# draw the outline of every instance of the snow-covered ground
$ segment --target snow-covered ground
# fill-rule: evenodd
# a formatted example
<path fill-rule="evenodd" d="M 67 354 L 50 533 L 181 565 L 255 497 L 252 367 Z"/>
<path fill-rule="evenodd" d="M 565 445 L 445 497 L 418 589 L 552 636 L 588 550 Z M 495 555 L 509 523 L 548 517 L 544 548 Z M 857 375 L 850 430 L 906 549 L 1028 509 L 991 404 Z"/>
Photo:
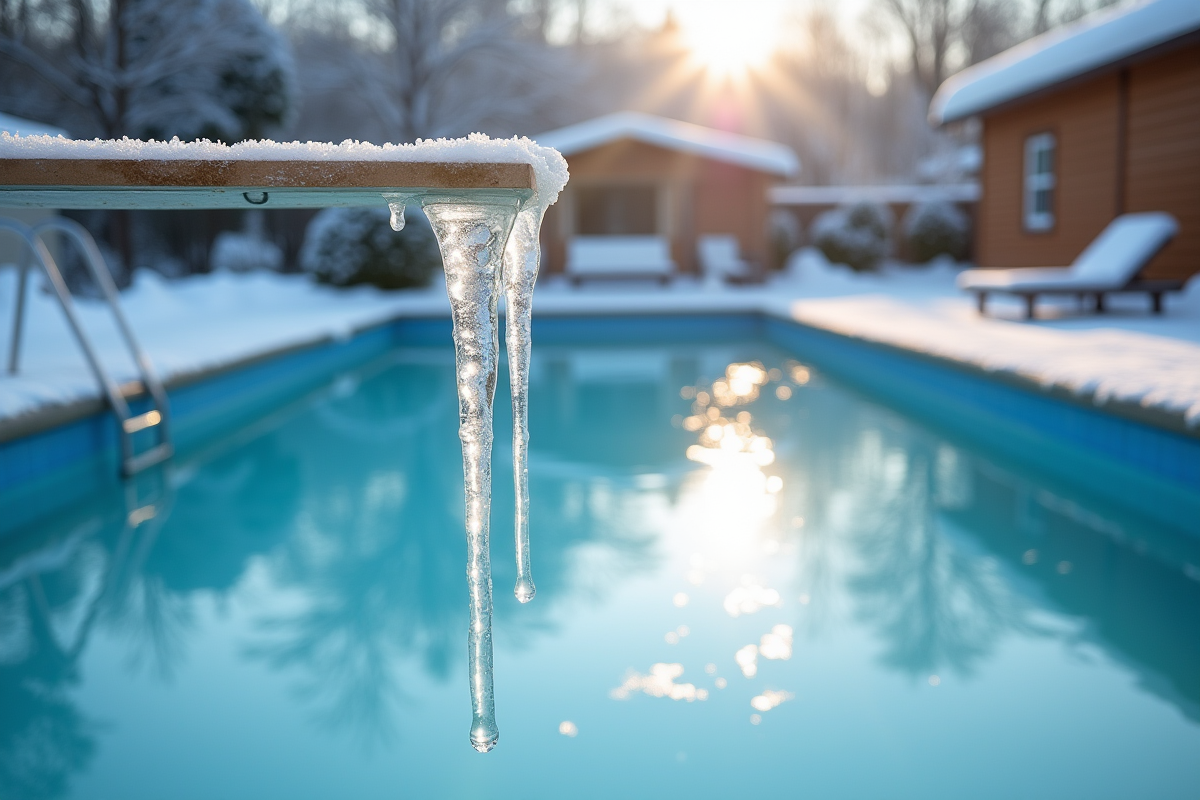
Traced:
<path fill-rule="evenodd" d="M 169 281 L 150 271 L 141 270 L 131 288 L 122 293 L 122 305 L 139 340 L 164 381 L 297 344 L 350 336 L 355 330 L 386 321 L 429 300 L 429 293 L 387 293 L 369 287 L 341 290 L 319 285 L 306 276 L 269 273 L 216 273 Z M 30 291 L 27 302 L 19 372 L 16 376 L 0 375 L 0 418 L 14 417 L 49 404 L 65 403 L 98 395 L 98 387 L 54 297 L 43 291 Z M 105 303 L 81 298 L 75 306 L 105 365 L 121 383 L 138 375 Z M 16 287 L 16 269 L 2 268 L 0 272 L 0 306 L 3 322 L 0 340 L 6 368 Z M 433 305 L 436 314 L 447 304 L 444 295 Z"/>
<path fill-rule="evenodd" d="M 1108 314 L 1077 313 L 1072 303 L 1047 301 L 1037 322 L 1021 322 L 1019 305 L 995 301 L 995 317 L 979 318 L 971 300 L 954 289 L 955 267 L 889 265 L 880 274 L 860 275 L 829 265 L 814 251 L 804 251 L 768 286 L 713 290 L 684 279 L 665 289 L 649 284 L 590 284 L 576 290 L 560 279 L 545 279 L 538 287 L 534 313 L 762 311 L 841 333 L 923 352 L 993 370 L 1015 372 L 1044 385 L 1143 405 L 1185 417 L 1192 426 L 1200 426 L 1200 280 L 1193 280 L 1185 294 L 1168 297 L 1165 316 L 1150 316 L 1145 297 L 1116 298 Z M 303 275 L 213 273 L 170 282 L 143 270 L 121 300 L 136 332 L 165 380 L 294 345 L 348 335 L 358 329 L 396 317 L 449 314 L 444 288 L 392 293 L 366 288 L 340 290 L 318 285 Z M 0 375 L 0 418 L 12 418 L 45 406 L 96 396 L 98 390 L 52 297 L 31 291 L 19 375 Z M 105 361 L 120 380 L 136 375 L 102 303 L 79 301 L 79 310 Z M 16 270 L 0 268 L 0 308 L 4 309 L 0 353 L 7 354 Z"/>

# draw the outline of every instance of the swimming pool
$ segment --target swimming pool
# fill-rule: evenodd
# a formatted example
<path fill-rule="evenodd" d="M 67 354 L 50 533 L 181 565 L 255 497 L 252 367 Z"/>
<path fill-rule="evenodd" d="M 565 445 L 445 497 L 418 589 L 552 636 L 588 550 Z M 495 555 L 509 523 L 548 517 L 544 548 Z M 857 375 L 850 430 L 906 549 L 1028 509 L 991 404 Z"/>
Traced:
<path fill-rule="evenodd" d="M 648 343 L 617 322 L 538 333 L 531 382 L 531 515 L 537 599 L 525 606 L 514 600 L 507 414 L 497 414 L 493 521 L 498 749 L 482 757 L 468 747 L 461 479 L 452 349 L 432 333 L 293 384 L 291 393 L 199 426 L 162 484 L 151 474 L 132 496 L 98 491 L 0 540 L 0 797 L 729 797 L 747 794 L 832 797 L 1187 797 L 1200 781 L 1200 537 L 1189 525 L 1196 497 L 1183 483 L 1143 476 L 1155 508 L 1140 506 L 1118 472 L 1093 469 L 1095 455 L 1060 442 L 1046 447 L 1054 461 L 1021 458 L 934 407 L 922 415 L 916 395 L 846 374 L 835 359 L 768 341 L 759 328 L 733 320 Z"/>

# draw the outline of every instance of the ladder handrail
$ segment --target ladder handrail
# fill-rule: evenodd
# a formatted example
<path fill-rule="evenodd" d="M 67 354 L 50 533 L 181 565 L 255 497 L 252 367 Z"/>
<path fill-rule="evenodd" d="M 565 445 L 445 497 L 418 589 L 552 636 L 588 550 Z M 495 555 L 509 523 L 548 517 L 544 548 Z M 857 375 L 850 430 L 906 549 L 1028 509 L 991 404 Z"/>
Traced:
<path fill-rule="evenodd" d="M 9 218 L 0 217 L 0 232 L 7 231 L 16 235 L 25 243 L 28 253 L 32 253 L 53 289 L 60 306 L 93 374 L 118 418 L 122 473 L 128 475 L 169 457 L 173 451 L 166 429 L 168 406 L 165 392 L 147 357 L 138 345 L 119 306 L 116 290 L 98 249 L 85 229 L 69 220 L 60 225 L 43 223 L 33 227 Z M 76 312 L 72 298 L 56 262 L 41 237 L 41 230 L 53 227 L 68 234 L 82 249 L 91 271 L 96 278 L 127 342 L 132 349 L 146 389 L 154 399 L 159 416 L 160 434 L 159 446 L 135 456 L 131 434 L 125 425 L 132 415 L 121 389 L 106 371 Z M 10 350 L 10 371 L 14 372 L 19 359 L 19 347 L 26 289 L 28 262 L 26 257 L 21 265 L 22 274 L 18 282 L 17 312 Z"/>
<path fill-rule="evenodd" d="M 20 352 L 20 345 L 23 327 L 24 309 L 28 274 L 31 266 L 31 261 L 28 248 L 22 247 L 20 253 L 20 262 L 18 268 L 17 296 L 9 347 L 7 370 L 8 374 L 13 375 L 17 374 Z"/>
<path fill-rule="evenodd" d="M 108 376 L 89 340 L 76 313 L 68 290 L 55 261 L 43 242 L 34 235 L 30 227 L 14 220 L 0 217 L 0 230 L 8 230 L 21 237 L 40 265 L 57 296 L 62 310 L 83 351 L 88 365 L 121 418 L 128 418 L 130 414 L 128 406 L 116 383 Z"/>
<path fill-rule="evenodd" d="M 83 253 L 90 271 L 100 288 L 117 322 L 118 328 L 134 356 L 135 364 L 139 370 L 144 387 L 151 395 L 162 416 L 162 441 L 167 440 L 168 406 L 166 392 L 149 359 L 137 340 L 120 305 L 118 292 L 101 254 L 91 234 L 79 222 L 66 218 L 54 217 L 33 225 L 31 229 L 34 236 L 43 241 L 43 231 L 55 230 L 74 241 Z"/>

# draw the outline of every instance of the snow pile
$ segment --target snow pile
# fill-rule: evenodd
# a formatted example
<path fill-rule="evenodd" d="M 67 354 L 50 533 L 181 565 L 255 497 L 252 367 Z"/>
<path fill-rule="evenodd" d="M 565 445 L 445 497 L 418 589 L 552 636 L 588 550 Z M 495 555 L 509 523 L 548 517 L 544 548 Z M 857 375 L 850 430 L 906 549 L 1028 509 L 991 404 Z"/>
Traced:
<path fill-rule="evenodd" d="M 420 163 L 526 163 L 532 166 L 536 175 L 538 202 L 548 206 L 555 201 L 569 178 L 566 161 L 555 149 L 541 146 L 529 138 L 493 139 L 481 132 L 457 139 L 418 140 L 412 144 L 375 144 L 351 140 L 340 143 L 294 142 L 286 143 L 263 140 L 244 141 L 231 145 L 205 140 L 185 142 L 176 138 L 169 141 L 144 141 L 126 138 L 119 140 L 77 140 L 47 136 L 16 136 L 0 131 L 0 158 L 51 159 L 184 160 L 241 161 L 386 161 Z"/>
<path fill-rule="evenodd" d="M 236 272 L 246 272 L 257 269 L 278 270 L 282 267 L 284 258 L 282 250 L 278 246 L 255 235 L 232 231 L 222 231 L 215 239 L 210 257 L 210 266 L 215 270 L 226 270 Z"/>

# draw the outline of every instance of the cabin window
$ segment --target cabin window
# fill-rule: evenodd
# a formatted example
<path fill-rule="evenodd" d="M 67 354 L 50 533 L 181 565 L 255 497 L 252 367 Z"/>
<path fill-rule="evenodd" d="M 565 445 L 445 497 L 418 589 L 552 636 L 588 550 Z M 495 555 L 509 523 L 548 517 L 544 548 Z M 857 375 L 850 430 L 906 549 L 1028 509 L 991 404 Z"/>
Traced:
<path fill-rule="evenodd" d="M 654 185 L 634 185 L 630 186 L 609 186 L 583 187 L 578 190 L 578 233 L 582 235 L 652 235 L 658 233 L 657 216 L 657 193 Z"/>
<path fill-rule="evenodd" d="M 1055 224 L 1054 203 L 1054 194 L 1056 183 L 1055 163 L 1056 159 L 1056 137 L 1050 133 L 1042 133 L 1027 138 L 1025 144 L 1024 197 L 1024 225 L 1026 230 L 1038 232 L 1052 230 Z"/>

